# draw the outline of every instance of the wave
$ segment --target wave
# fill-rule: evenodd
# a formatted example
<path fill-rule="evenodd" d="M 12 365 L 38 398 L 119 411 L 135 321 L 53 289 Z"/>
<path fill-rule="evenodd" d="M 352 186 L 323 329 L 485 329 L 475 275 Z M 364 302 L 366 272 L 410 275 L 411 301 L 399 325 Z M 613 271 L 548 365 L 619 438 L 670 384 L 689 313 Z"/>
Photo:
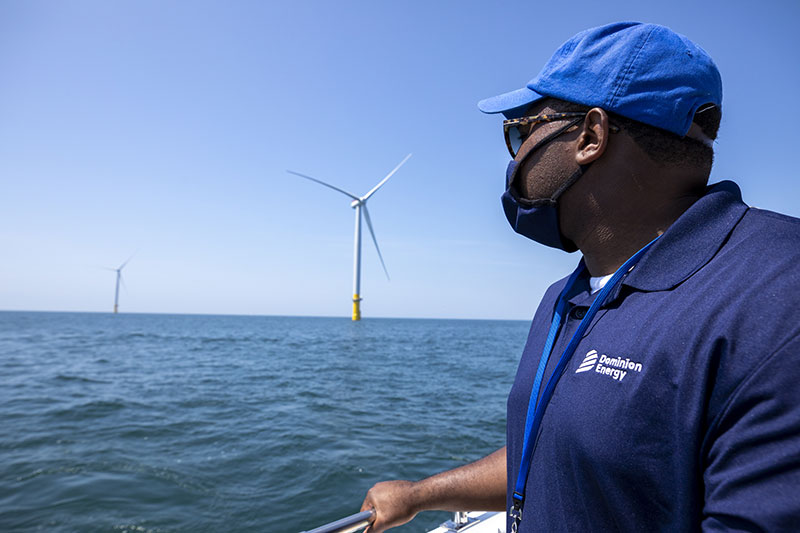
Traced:
<path fill-rule="evenodd" d="M 54 380 L 58 381 L 88 383 L 107 384 L 111 383 L 110 381 L 93 379 L 81 376 L 67 375 L 63 374 L 59 374 L 55 376 Z"/>

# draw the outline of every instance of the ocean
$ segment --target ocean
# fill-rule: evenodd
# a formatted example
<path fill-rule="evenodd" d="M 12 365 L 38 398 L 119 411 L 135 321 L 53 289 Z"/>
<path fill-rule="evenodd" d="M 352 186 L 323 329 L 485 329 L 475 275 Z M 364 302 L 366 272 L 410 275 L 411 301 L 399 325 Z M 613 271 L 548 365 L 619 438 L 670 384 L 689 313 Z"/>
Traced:
<path fill-rule="evenodd" d="M 18 312 L 0 313 L 0 531 L 95 532 L 300 532 L 359 511 L 364 494 L 376 482 L 388 479 L 417 479 L 479 458 L 505 444 L 505 401 L 527 333 L 526 321 L 366 319 L 356 323 L 339 318 Z M 453 516 L 449 513 L 429 511 L 395 532 L 425 532 Z"/>

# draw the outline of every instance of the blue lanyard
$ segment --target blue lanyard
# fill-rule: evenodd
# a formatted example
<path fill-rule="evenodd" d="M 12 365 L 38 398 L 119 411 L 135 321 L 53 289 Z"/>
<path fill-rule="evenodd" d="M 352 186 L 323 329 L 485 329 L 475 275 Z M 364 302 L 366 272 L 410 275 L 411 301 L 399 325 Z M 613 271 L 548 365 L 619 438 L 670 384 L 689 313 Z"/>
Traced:
<path fill-rule="evenodd" d="M 597 312 L 613 289 L 633 267 L 658 238 L 658 236 L 625 262 L 612 276 L 595 299 L 570 340 L 547 383 L 541 398 L 537 403 L 541 382 L 567 307 L 567 295 L 577 279 L 585 268 L 583 260 L 569 278 L 559 297 L 555 312 L 537 370 L 531 392 L 526 419 L 520 468 L 512 497 L 513 507 L 510 512 L 512 520 L 512 532 L 515 533 L 521 520 L 527 480 L 534 446 L 546 407 L 552 396 L 555 387 L 563 371 L 576 349 L 583 335 Z"/>

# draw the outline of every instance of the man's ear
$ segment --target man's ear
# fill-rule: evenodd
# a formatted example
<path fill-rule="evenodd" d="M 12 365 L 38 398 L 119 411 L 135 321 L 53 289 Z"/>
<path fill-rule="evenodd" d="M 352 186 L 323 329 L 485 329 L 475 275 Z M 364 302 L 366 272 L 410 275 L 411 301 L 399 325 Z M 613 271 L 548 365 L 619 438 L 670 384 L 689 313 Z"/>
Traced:
<path fill-rule="evenodd" d="M 608 144 L 609 134 L 609 118 L 607 113 L 603 109 L 595 107 L 588 111 L 584 120 L 582 129 L 577 141 L 576 162 L 580 165 L 588 164 L 600 158 L 606 150 Z"/>

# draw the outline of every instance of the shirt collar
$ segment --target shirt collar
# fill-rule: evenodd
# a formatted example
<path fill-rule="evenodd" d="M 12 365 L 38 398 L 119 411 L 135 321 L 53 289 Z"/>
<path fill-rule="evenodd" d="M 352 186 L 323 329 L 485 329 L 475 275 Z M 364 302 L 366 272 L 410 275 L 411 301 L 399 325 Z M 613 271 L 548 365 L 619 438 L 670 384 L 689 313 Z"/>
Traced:
<path fill-rule="evenodd" d="M 748 208 L 742 201 L 740 188 L 732 181 L 723 181 L 708 187 L 706 193 L 676 220 L 646 254 L 642 258 L 628 276 L 621 283 L 643 291 L 669 290 L 687 279 L 709 262 L 719 250 Z M 609 300 L 615 298 L 619 292 L 619 288 L 610 295 Z"/>
<path fill-rule="evenodd" d="M 643 256 L 630 273 L 609 294 L 604 307 L 618 298 L 624 285 L 643 291 L 669 290 L 687 279 L 712 259 L 749 207 L 742 202 L 740 188 L 733 181 L 723 181 L 708 187 L 706 193 L 676 220 Z M 597 294 L 591 294 L 588 271 L 584 271 L 566 296 L 571 306 L 590 306 Z"/>

